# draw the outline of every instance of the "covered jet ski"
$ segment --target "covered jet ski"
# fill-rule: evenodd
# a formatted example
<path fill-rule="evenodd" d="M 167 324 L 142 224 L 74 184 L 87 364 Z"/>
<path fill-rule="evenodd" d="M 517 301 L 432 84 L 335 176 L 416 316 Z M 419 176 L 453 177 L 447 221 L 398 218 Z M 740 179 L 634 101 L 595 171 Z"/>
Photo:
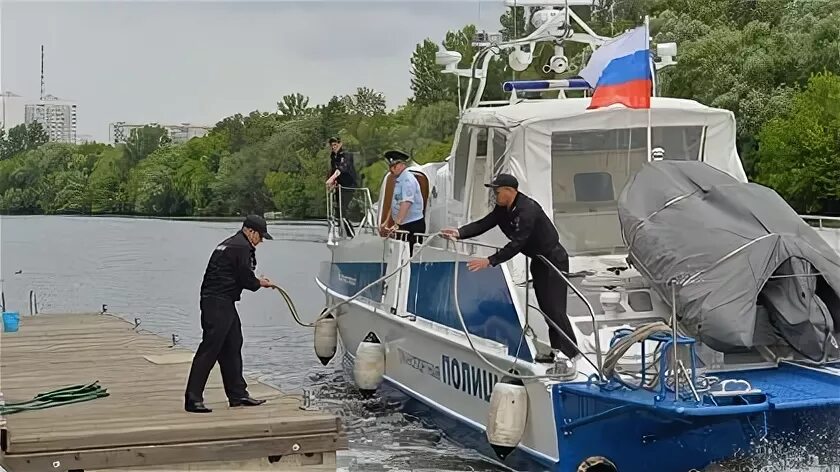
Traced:
<path fill-rule="evenodd" d="M 836 337 L 840 328 L 840 256 L 772 189 L 753 183 L 744 183 L 702 162 L 661 160 L 645 164 L 623 189 L 618 207 L 622 233 L 629 252 L 629 260 L 649 281 L 666 302 L 671 302 L 671 282 L 675 283 L 677 312 L 683 328 L 713 349 L 723 352 L 736 352 L 759 346 L 788 345 L 811 361 L 822 362 L 838 353 Z"/>

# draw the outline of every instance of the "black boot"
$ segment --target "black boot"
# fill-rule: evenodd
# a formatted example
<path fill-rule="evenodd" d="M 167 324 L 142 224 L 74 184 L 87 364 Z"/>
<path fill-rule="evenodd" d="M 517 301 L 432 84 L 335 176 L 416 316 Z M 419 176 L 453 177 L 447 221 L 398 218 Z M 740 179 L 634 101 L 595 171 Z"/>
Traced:
<path fill-rule="evenodd" d="M 196 401 L 192 400 L 187 396 L 185 396 L 185 411 L 193 413 L 209 413 L 213 411 L 204 405 L 203 401 Z"/>
<path fill-rule="evenodd" d="M 245 396 L 247 397 L 239 398 L 229 399 L 229 403 L 230 407 L 251 406 L 257 406 L 265 403 L 265 400 L 261 400 L 255 399 L 249 396 Z"/>
<path fill-rule="evenodd" d="M 545 353 L 538 353 L 535 357 L 534 361 L 538 363 L 553 363 L 555 359 L 555 352 L 552 350 Z"/>

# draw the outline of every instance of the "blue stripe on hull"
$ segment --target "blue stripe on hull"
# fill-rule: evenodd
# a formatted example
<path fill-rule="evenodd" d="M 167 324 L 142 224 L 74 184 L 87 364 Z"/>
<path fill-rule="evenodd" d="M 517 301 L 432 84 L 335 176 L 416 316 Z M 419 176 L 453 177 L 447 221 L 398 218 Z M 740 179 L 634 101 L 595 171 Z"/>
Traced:
<path fill-rule="evenodd" d="M 488 339 L 492 339 L 507 345 L 509 354 L 515 356 L 519 347 L 518 357 L 527 361 L 533 360 L 524 339 L 520 348 L 522 330 L 512 298 L 501 268 L 493 267 L 477 272 L 470 272 L 467 268 L 467 262 L 459 263 L 459 285 L 458 302 L 466 325 L 470 333 Z M 458 330 L 463 330 L 455 308 L 455 300 L 453 287 L 455 262 L 412 263 L 409 290 L 408 311 L 425 318 Z"/>
<path fill-rule="evenodd" d="M 356 294 L 359 290 L 385 275 L 386 265 L 379 263 L 334 263 L 331 265 L 330 276 L 328 287 L 344 296 L 351 296 Z M 367 290 L 362 296 L 376 302 L 380 302 L 383 294 L 384 283 L 379 283 Z"/>
<path fill-rule="evenodd" d="M 459 269 L 459 303 L 465 323 L 471 334 L 507 345 L 510 355 L 516 355 L 518 348 L 518 357 L 529 362 L 533 359 L 529 348 L 522 336 L 522 330 L 512 298 L 501 268 L 490 268 L 477 272 L 468 272 L 465 263 L 461 263 Z M 454 262 L 428 262 L 411 264 L 407 312 L 460 331 L 462 327 L 456 312 L 453 292 Z M 352 296 L 359 290 L 385 274 L 385 268 L 381 263 L 358 262 L 354 263 L 332 263 L 330 275 L 329 288 L 345 296 Z M 377 284 L 366 292 L 365 297 L 378 302 L 382 299 L 383 285 Z"/>

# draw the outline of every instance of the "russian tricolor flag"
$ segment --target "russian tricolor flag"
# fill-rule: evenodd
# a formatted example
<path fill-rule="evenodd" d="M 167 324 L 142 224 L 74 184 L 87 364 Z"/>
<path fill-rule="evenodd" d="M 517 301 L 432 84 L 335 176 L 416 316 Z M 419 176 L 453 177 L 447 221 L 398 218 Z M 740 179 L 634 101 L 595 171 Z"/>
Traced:
<path fill-rule="evenodd" d="M 620 103 L 629 108 L 650 108 L 650 101 L 652 85 L 651 58 L 649 51 L 649 35 L 647 25 L 626 32 L 601 46 L 593 54 L 587 65 L 579 75 L 595 89 L 588 109 L 598 108 Z"/>

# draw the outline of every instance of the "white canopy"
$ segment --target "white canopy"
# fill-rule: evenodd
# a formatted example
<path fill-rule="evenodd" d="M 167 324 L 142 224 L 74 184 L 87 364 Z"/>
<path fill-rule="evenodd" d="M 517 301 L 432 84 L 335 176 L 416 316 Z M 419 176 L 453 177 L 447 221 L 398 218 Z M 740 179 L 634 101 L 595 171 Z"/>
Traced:
<path fill-rule="evenodd" d="M 647 128 L 649 118 L 651 127 L 701 126 L 704 130 L 700 154 L 702 161 L 731 175 L 740 181 L 747 181 L 736 147 L 736 125 L 733 113 L 727 110 L 711 108 L 690 100 L 659 97 L 652 97 L 650 113 L 647 109 L 629 109 L 621 105 L 591 110 L 586 109 L 590 102 L 589 98 L 526 101 L 506 106 L 467 109 L 462 118 L 463 124 L 486 127 L 510 129 L 505 152 L 507 167 L 520 181 L 520 189 L 537 200 L 550 215 L 553 210 L 552 199 L 552 133 L 563 132 Z"/>

